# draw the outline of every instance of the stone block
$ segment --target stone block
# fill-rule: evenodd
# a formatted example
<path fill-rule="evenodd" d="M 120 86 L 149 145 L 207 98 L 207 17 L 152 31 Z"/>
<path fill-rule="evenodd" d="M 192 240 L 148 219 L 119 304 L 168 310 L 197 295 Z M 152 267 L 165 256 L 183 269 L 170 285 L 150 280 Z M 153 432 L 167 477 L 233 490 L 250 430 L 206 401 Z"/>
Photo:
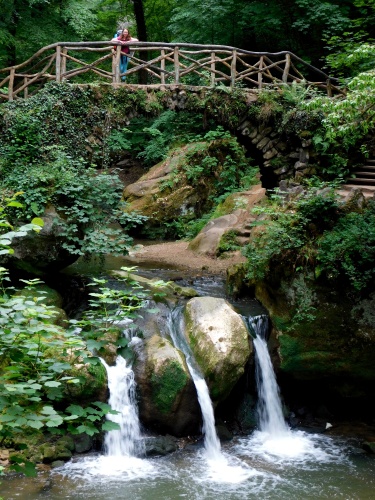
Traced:
<path fill-rule="evenodd" d="M 256 145 L 262 140 L 263 136 L 262 134 L 258 134 L 251 140 L 252 144 Z"/>
<path fill-rule="evenodd" d="M 258 148 L 261 149 L 262 149 L 266 146 L 271 142 L 271 139 L 268 137 L 263 137 L 257 145 Z"/>
<path fill-rule="evenodd" d="M 294 169 L 297 170 L 301 170 L 306 169 L 308 165 L 306 164 L 308 163 L 304 163 L 300 161 L 297 161 L 294 166 Z"/>
<path fill-rule="evenodd" d="M 270 159 L 274 157 L 278 154 L 278 151 L 274 148 L 272 148 L 263 155 L 263 158 L 266 160 Z"/>
<path fill-rule="evenodd" d="M 307 149 L 302 149 L 301 147 L 299 157 L 300 162 L 305 163 L 307 163 L 309 158 L 309 153 Z"/>

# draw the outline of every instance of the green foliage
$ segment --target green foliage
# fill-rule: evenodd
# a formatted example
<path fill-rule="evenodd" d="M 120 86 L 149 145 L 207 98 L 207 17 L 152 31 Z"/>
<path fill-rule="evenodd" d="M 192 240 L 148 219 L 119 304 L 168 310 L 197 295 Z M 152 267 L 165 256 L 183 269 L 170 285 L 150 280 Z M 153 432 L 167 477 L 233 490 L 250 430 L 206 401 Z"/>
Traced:
<path fill-rule="evenodd" d="M 20 191 L 19 199 L 23 202 L 24 208 L 14 218 L 28 218 L 34 215 L 43 215 L 45 208 L 52 205 L 61 216 L 54 223 L 59 226 L 59 236 L 66 238 L 62 246 L 72 254 L 80 255 L 85 254 L 126 253 L 132 241 L 125 231 L 144 221 L 145 217 L 129 214 L 124 217 L 121 203 L 122 185 L 116 174 L 98 173 L 92 168 L 87 168 L 84 164 L 82 159 L 73 159 L 58 147 L 49 150 L 51 158 L 47 168 L 45 163 L 40 164 L 36 162 L 32 163 L 25 169 L 25 165 L 19 164 L 3 176 L 3 186 L 9 189 Z M 122 223 L 123 229 L 110 226 L 117 221 Z"/>
<path fill-rule="evenodd" d="M 226 252 L 235 251 L 240 249 L 241 247 L 239 244 L 237 239 L 238 235 L 236 231 L 235 230 L 231 230 L 224 233 L 220 240 L 217 252 L 219 256 L 220 255 Z"/>
<path fill-rule="evenodd" d="M 338 205 L 333 190 L 319 193 L 318 188 L 310 188 L 296 199 L 287 203 L 278 195 L 272 197 L 268 206 L 255 208 L 254 212 L 261 215 L 261 221 L 254 223 L 261 227 L 262 231 L 258 230 L 257 235 L 247 246 L 244 252 L 247 258 L 247 277 L 251 280 L 261 280 L 271 273 L 274 265 L 283 265 L 285 269 L 302 270 L 314 269 L 317 250 L 315 245 L 323 231 L 331 228 L 334 222 L 338 217 Z"/>
<path fill-rule="evenodd" d="M 120 141 L 122 136 L 115 130 L 112 142 L 108 139 L 99 147 L 93 138 L 92 147 L 87 147 L 87 139 L 94 125 L 99 128 L 103 126 L 103 135 L 105 140 L 106 119 L 100 110 L 96 109 L 92 99 L 92 91 L 62 84 L 48 86 L 32 99 L 4 105 L 0 110 L 2 117 L 0 125 L 3 132 L 0 136 L 0 177 L 5 196 L 16 191 L 24 191 L 18 196 L 24 206 L 22 211 L 9 213 L 10 221 L 16 223 L 17 219 L 24 220 L 36 215 L 42 216 L 46 208 L 53 207 L 58 215 L 54 223 L 59 225 L 59 235 L 64 238 L 63 247 L 72 254 L 111 253 L 125 254 L 132 241 L 127 232 L 130 228 L 143 223 L 146 218 L 135 214 L 124 215 L 122 196 L 122 185 L 116 173 L 98 172 L 96 162 L 110 161 L 107 155 L 129 145 Z M 120 94 L 118 106 L 126 106 Z M 134 105 L 134 100 L 128 96 L 126 102 Z"/>
<path fill-rule="evenodd" d="M 0 437 L 2 441 L 11 442 L 13 434 L 22 433 L 26 429 L 44 429 L 51 432 L 56 428 L 64 426 L 75 432 L 97 433 L 101 429 L 91 423 L 102 418 L 111 408 L 100 408 L 101 403 L 96 403 L 77 413 L 69 407 L 63 412 L 59 402 L 63 400 L 70 384 L 78 384 L 79 380 L 69 374 L 75 364 L 88 362 L 88 353 L 82 340 L 75 334 L 64 330 L 52 324 L 54 313 L 53 307 L 45 305 L 42 297 L 36 293 L 32 296 L 12 295 L 12 289 L 6 288 L 7 272 L 3 267 L 1 271 L 0 328 Z M 29 288 L 39 283 L 38 279 L 26 282 Z M 51 358 L 51 352 L 59 353 Z M 54 407 L 57 402 L 59 410 Z"/>
<path fill-rule="evenodd" d="M 375 207 L 373 201 L 364 213 L 350 213 L 341 218 L 331 232 L 325 232 L 319 242 L 317 258 L 320 272 L 324 272 L 328 277 L 333 278 L 340 276 L 344 276 L 356 290 L 361 290 L 372 284 L 375 274 Z"/>
<path fill-rule="evenodd" d="M 304 323 L 309 323 L 315 320 L 317 311 L 316 304 L 316 295 L 313 291 L 308 279 L 313 279 L 313 275 L 308 275 L 306 276 L 300 272 L 297 272 L 295 277 L 292 282 L 287 284 L 283 283 L 282 290 L 291 305 L 291 309 L 290 314 L 291 318 L 287 328 L 285 328 L 286 331 L 293 330 L 300 325 Z"/>
<path fill-rule="evenodd" d="M 368 139 L 368 134 L 375 129 L 375 112 L 373 96 L 374 88 L 374 71 L 369 71 L 360 74 L 352 79 L 348 84 L 348 90 L 345 98 L 338 98 L 334 99 L 322 96 L 318 96 L 303 103 L 302 107 L 312 114 L 318 114 L 322 117 L 321 126 L 313 135 L 313 142 L 323 159 L 321 168 L 323 173 L 331 179 L 339 178 L 343 180 L 348 177 L 349 170 L 348 166 L 349 154 L 351 150 L 363 151 L 363 145 Z"/>
<path fill-rule="evenodd" d="M 247 260 L 247 277 L 251 280 L 262 280 L 280 272 L 285 276 L 296 273 L 310 276 L 314 275 L 316 279 L 340 279 L 355 290 L 363 291 L 372 283 L 375 273 L 375 204 L 371 201 L 363 211 L 346 213 L 338 203 L 333 191 L 311 188 L 295 200 L 285 203 L 282 198 L 273 198 L 267 207 L 256 208 L 256 213 L 261 214 L 263 219 L 254 225 L 260 225 L 257 235 L 245 249 Z M 306 320 L 310 306 L 299 307 L 300 311 L 304 310 Z M 301 291 L 295 294 L 302 300 L 304 295 Z M 295 321 L 303 321 L 297 314 Z M 313 299 L 310 305 L 313 309 Z"/>
<path fill-rule="evenodd" d="M 178 113 L 168 110 L 163 112 L 154 119 L 148 119 L 144 117 L 136 118 L 132 121 L 130 125 L 120 131 L 112 131 L 110 138 L 111 144 L 117 148 L 121 147 L 130 151 L 135 156 L 141 159 L 146 166 L 150 167 L 154 165 L 165 158 L 169 150 L 173 147 L 180 144 L 191 141 L 196 135 L 202 131 L 202 122 L 201 117 L 197 114 L 184 111 Z"/>
<path fill-rule="evenodd" d="M 126 359 L 132 359 L 132 353 L 128 348 L 129 340 L 123 337 L 120 333 L 120 328 L 121 324 L 137 317 L 139 313 L 137 311 L 146 305 L 147 294 L 141 285 L 129 275 L 127 277 L 118 279 L 123 282 L 123 288 L 111 288 L 106 285 L 108 281 L 101 279 L 93 279 L 91 286 L 95 287 L 95 291 L 90 293 L 89 308 L 83 315 L 81 319 L 71 321 L 73 327 L 81 329 L 81 334 L 85 339 L 87 347 L 95 354 L 104 354 L 109 344 L 116 345 L 117 353 L 122 355 Z M 122 270 L 129 272 L 133 270 L 123 267 Z"/>
<path fill-rule="evenodd" d="M 25 236 L 30 231 L 34 231 L 39 232 L 44 224 L 43 220 L 35 217 L 29 224 L 25 224 L 16 229 L 10 224 L 6 211 L 15 208 L 23 208 L 23 205 L 17 201 L 17 197 L 23 193 L 19 191 L 9 198 L 5 198 L 0 206 L 0 255 L 10 254 L 14 253 L 13 249 L 10 246 L 12 242 L 13 238 Z"/>
<path fill-rule="evenodd" d="M 213 179 L 212 199 L 217 203 L 219 202 L 230 193 L 243 189 L 248 186 L 249 177 L 254 180 L 257 169 L 251 166 L 250 162 L 245 156 L 242 148 L 234 137 L 233 137 L 219 125 L 216 129 L 208 132 L 202 137 L 195 138 L 204 142 L 196 142 L 187 154 L 186 162 L 175 173 L 174 184 L 178 184 L 180 176 L 185 177 L 190 185 L 197 186 L 201 183 L 206 183 L 205 179 Z"/>

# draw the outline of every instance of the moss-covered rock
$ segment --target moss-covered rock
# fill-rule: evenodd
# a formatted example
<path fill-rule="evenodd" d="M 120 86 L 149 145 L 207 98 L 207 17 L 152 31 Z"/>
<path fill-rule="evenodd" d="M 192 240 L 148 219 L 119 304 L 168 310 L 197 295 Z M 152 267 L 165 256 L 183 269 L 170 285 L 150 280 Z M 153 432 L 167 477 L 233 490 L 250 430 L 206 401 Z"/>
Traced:
<path fill-rule="evenodd" d="M 193 351 L 196 360 L 208 384 L 211 396 L 215 403 L 221 401 L 227 397 L 238 380 L 244 373 L 245 366 L 249 358 L 251 350 L 247 328 L 242 318 L 224 299 L 208 297 L 192 298 L 187 304 L 185 310 L 185 329 L 184 333 Z"/>
<path fill-rule="evenodd" d="M 61 308 L 63 304 L 63 299 L 59 292 L 55 290 L 44 284 L 40 284 L 30 288 L 25 288 L 15 293 L 17 296 L 21 296 L 32 300 L 36 297 L 38 297 L 38 303 L 42 303 L 48 306 L 54 306 L 58 308 Z"/>
<path fill-rule="evenodd" d="M 343 397 L 356 397 L 362 394 L 364 384 L 375 381 L 374 355 L 375 351 L 375 326 L 373 311 L 374 303 L 373 296 L 355 299 L 352 293 L 339 283 L 329 285 L 310 279 L 293 276 L 277 285 L 264 282 L 257 285 L 256 296 L 269 311 L 279 343 L 280 369 L 297 380 L 326 380 L 325 389 L 329 386 Z"/>
<path fill-rule="evenodd" d="M 79 380 L 79 383 L 75 384 L 66 384 L 65 397 L 69 402 L 76 402 L 82 405 L 95 401 L 99 401 L 106 402 L 108 398 L 107 377 L 107 373 L 103 365 L 99 363 L 95 365 L 82 363 L 73 365 L 73 368 L 67 372 L 69 376 L 73 376 Z"/>
<path fill-rule="evenodd" d="M 165 432 L 178 436 L 185 435 L 197 431 L 200 420 L 200 411 L 194 385 L 186 365 L 183 355 L 166 339 L 154 334 L 151 338 L 145 340 L 141 349 L 138 348 L 137 360 L 135 366 L 135 374 L 140 394 L 139 411 L 141 420 L 146 426 L 161 432 Z"/>

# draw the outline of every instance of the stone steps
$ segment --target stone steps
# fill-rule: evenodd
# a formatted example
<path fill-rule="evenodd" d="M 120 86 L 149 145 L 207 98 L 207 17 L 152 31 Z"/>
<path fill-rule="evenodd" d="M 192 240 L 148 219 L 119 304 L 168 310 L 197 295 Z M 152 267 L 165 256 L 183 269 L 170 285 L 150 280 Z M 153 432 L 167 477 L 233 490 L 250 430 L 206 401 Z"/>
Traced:
<path fill-rule="evenodd" d="M 360 189 L 365 197 L 366 198 L 370 198 L 374 196 L 375 192 L 375 158 L 367 160 L 366 164 L 354 171 L 352 177 L 348 178 L 345 184 L 341 186 L 339 190 L 337 191 L 339 195 L 344 197 L 348 195 L 351 190 L 356 189 Z"/>

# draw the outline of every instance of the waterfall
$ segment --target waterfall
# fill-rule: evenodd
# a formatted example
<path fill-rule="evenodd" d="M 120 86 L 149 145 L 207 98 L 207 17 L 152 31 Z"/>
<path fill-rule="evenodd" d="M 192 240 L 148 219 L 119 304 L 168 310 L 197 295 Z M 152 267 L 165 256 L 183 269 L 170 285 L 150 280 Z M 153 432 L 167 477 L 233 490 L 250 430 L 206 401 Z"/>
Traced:
<path fill-rule="evenodd" d="M 204 444 L 206 455 L 209 460 L 222 459 L 220 442 L 215 429 L 215 421 L 213 408 L 209 393 L 208 387 L 204 378 L 201 374 L 192 354 L 191 350 L 181 332 L 182 321 L 181 308 L 176 308 L 171 313 L 168 320 L 168 326 L 171 337 L 175 347 L 182 351 L 185 356 L 186 361 L 190 374 L 195 385 L 202 414 L 203 424 Z"/>
<path fill-rule="evenodd" d="M 286 423 L 283 415 L 279 389 L 277 383 L 267 346 L 266 337 L 268 330 L 268 317 L 264 315 L 260 315 L 248 319 L 248 323 L 250 328 L 255 335 L 253 342 L 255 350 L 256 374 L 256 380 L 258 391 L 258 406 L 259 424 L 260 430 L 269 434 L 275 437 L 284 435 L 289 432 L 289 428 Z"/>
<path fill-rule="evenodd" d="M 108 366 L 103 359 L 102 362 L 107 371 L 108 379 L 108 385 L 110 396 L 108 402 L 113 410 L 120 412 L 117 414 L 109 414 L 108 419 L 119 424 L 120 429 L 107 432 L 105 436 L 105 451 L 107 456 L 122 456 L 129 457 L 142 455 L 144 452 L 144 446 L 141 437 L 140 425 L 136 403 L 136 398 L 135 389 L 136 387 L 133 370 L 122 356 L 118 356 L 114 366 Z"/>

